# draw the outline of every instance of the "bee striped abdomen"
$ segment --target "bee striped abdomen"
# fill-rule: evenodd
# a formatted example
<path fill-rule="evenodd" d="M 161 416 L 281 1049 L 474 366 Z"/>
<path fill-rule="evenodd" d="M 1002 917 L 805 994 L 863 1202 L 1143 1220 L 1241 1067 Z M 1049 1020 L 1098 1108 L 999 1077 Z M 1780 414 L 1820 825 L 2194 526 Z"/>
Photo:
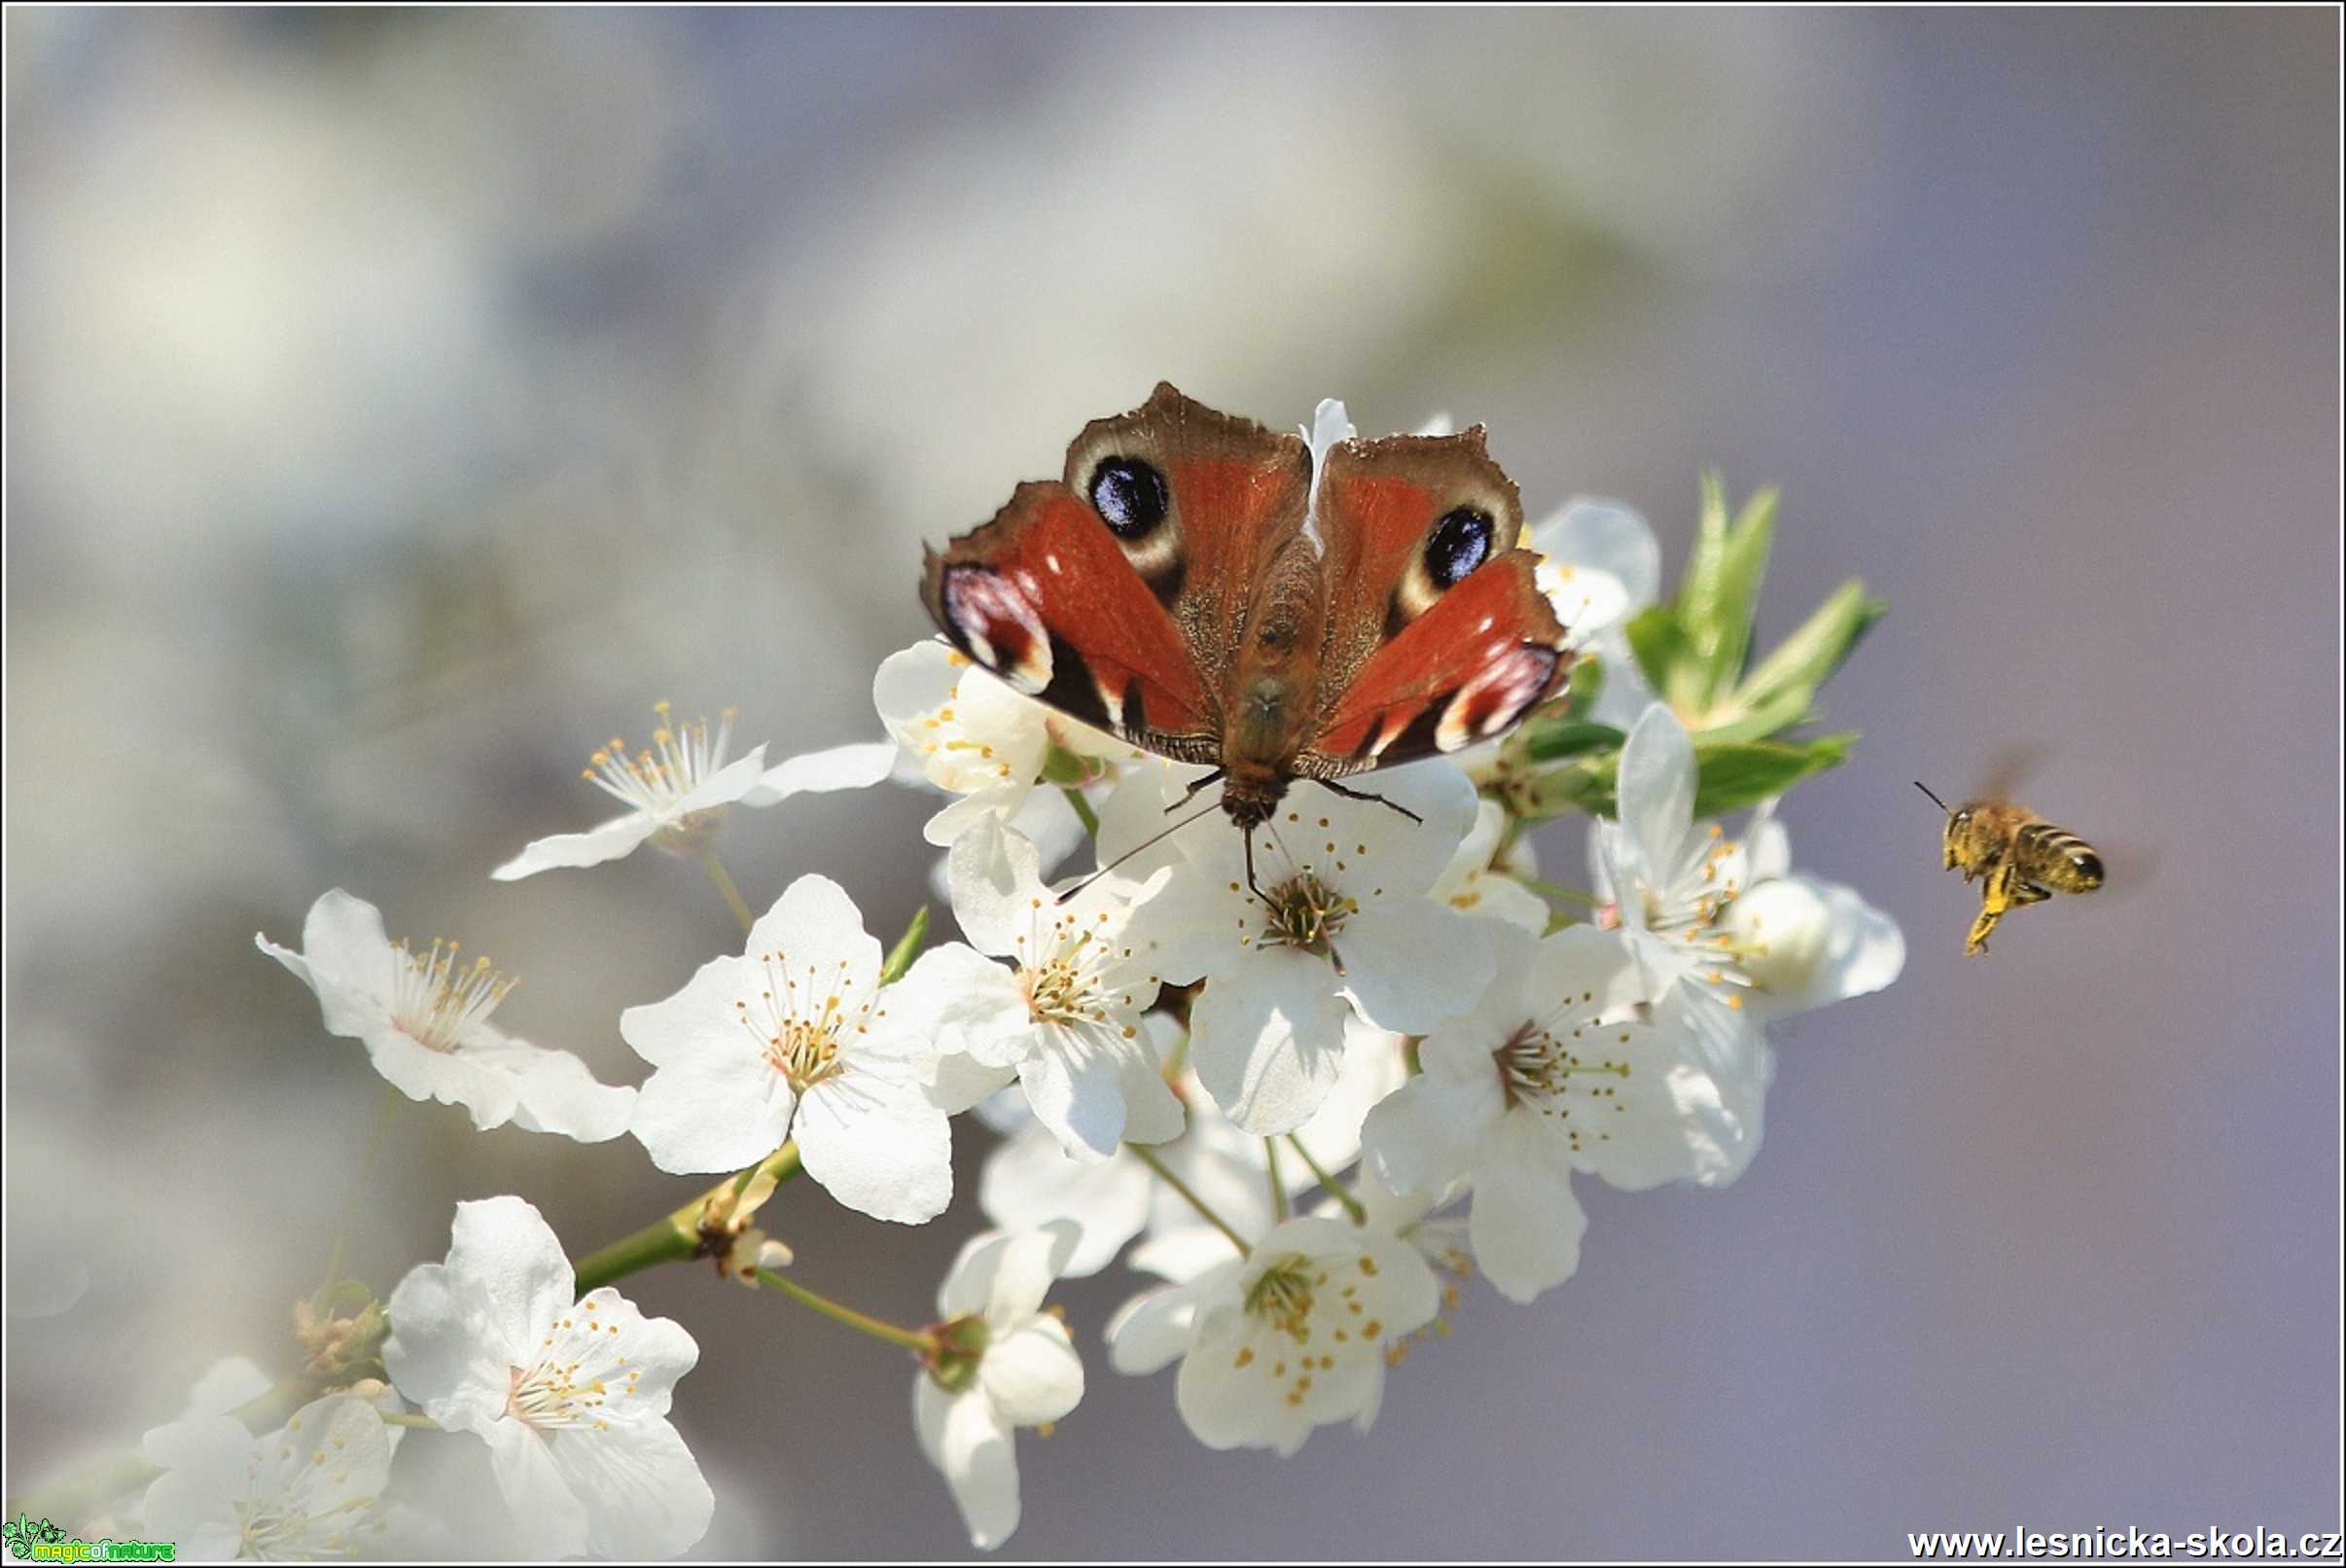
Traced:
<path fill-rule="evenodd" d="M 2104 879 L 2104 865 L 2091 844 L 2075 834 L 2041 819 L 2020 829 L 2014 839 L 2015 857 L 2024 874 L 2031 880 L 2060 892 L 2076 894 L 2090 892 L 2100 887 Z"/>

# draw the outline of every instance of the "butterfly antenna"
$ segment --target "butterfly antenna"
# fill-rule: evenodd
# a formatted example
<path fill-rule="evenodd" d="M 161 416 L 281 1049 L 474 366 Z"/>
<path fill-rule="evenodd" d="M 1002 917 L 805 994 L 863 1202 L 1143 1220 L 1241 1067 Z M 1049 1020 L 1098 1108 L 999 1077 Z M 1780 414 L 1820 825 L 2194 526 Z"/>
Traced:
<path fill-rule="evenodd" d="M 1952 815 L 1951 809 L 1926 785 L 1917 779 L 1914 786 L 1927 796 L 1943 812 Z"/>
<path fill-rule="evenodd" d="M 1099 868 L 1056 895 L 1053 902 L 1062 905 L 1099 879 L 1137 855 L 1155 845 L 1182 828 L 1190 825 L 1218 809 L 1221 803 L 1217 801 L 1198 812 L 1167 827 L 1149 838 L 1125 851 L 1109 864 Z"/>

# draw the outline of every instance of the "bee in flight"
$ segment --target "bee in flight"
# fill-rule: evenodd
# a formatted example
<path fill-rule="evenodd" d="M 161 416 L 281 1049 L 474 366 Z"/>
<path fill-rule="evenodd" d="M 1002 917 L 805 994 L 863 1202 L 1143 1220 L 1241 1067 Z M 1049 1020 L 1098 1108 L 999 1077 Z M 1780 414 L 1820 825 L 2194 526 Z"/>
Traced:
<path fill-rule="evenodd" d="M 1944 836 L 1944 868 L 1962 870 L 1967 883 L 1984 876 L 1980 911 L 1969 932 L 1965 954 L 1985 954 L 1987 939 L 2006 912 L 2021 906 L 2044 901 L 2054 893 L 2088 894 L 2102 887 L 2106 873 L 2101 857 L 2090 843 L 2006 798 L 1983 798 L 1951 808 L 1918 780 L 1915 785 L 1948 816 Z"/>

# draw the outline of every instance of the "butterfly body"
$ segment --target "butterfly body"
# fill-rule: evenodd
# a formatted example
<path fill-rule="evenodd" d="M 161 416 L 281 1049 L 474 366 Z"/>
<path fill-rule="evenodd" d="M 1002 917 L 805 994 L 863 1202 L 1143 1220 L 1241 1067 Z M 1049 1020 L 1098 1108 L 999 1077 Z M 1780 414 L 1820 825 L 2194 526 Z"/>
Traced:
<path fill-rule="evenodd" d="M 1563 684 L 1565 633 L 1533 581 L 1537 555 L 1514 548 L 1522 523 L 1515 488 L 1484 451 L 1482 432 L 1337 443 L 1316 481 L 1303 441 L 1202 407 L 1164 383 L 1138 410 L 1090 423 L 1070 446 L 1061 481 L 1022 483 L 993 520 L 927 555 L 922 597 L 941 631 L 973 659 L 1048 705 L 1162 756 L 1220 768 L 1225 811 L 1244 830 L 1264 822 L 1296 778 L 1323 781 L 1464 746 L 1506 731 Z"/>

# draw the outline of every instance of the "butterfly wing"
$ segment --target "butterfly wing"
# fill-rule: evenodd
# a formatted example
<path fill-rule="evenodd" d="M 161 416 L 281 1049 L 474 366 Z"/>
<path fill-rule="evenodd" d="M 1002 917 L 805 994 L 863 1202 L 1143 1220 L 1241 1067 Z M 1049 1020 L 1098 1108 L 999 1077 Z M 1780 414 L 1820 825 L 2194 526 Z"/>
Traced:
<path fill-rule="evenodd" d="M 1092 422 L 1071 445 L 1061 482 L 1022 484 L 995 519 L 929 555 L 922 596 L 940 629 L 975 660 L 1047 704 L 1160 754 L 1191 762 L 1219 761 L 1226 676 L 1257 569 L 1300 531 L 1308 483 L 1308 451 L 1299 440 L 1214 411 L 1161 383 L 1147 404 L 1127 414 Z"/>
<path fill-rule="evenodd" d="M 1297 773 L 1324 778 L 1450 751 L 1503 732 L 1561 686 L 1568 661 L 1563 629 L 1535 582 L 1536 553 L 1515 548 L 1523 523 L 1516 488 L 1488 455 L 1478 427 L 1459 435 L 1346 442 L 1332 449 L 1318 494 L 1316 519 L 1325 544 L 1328 618 L 1317 694 L 1318 731 L 1297 766 Z"/>

